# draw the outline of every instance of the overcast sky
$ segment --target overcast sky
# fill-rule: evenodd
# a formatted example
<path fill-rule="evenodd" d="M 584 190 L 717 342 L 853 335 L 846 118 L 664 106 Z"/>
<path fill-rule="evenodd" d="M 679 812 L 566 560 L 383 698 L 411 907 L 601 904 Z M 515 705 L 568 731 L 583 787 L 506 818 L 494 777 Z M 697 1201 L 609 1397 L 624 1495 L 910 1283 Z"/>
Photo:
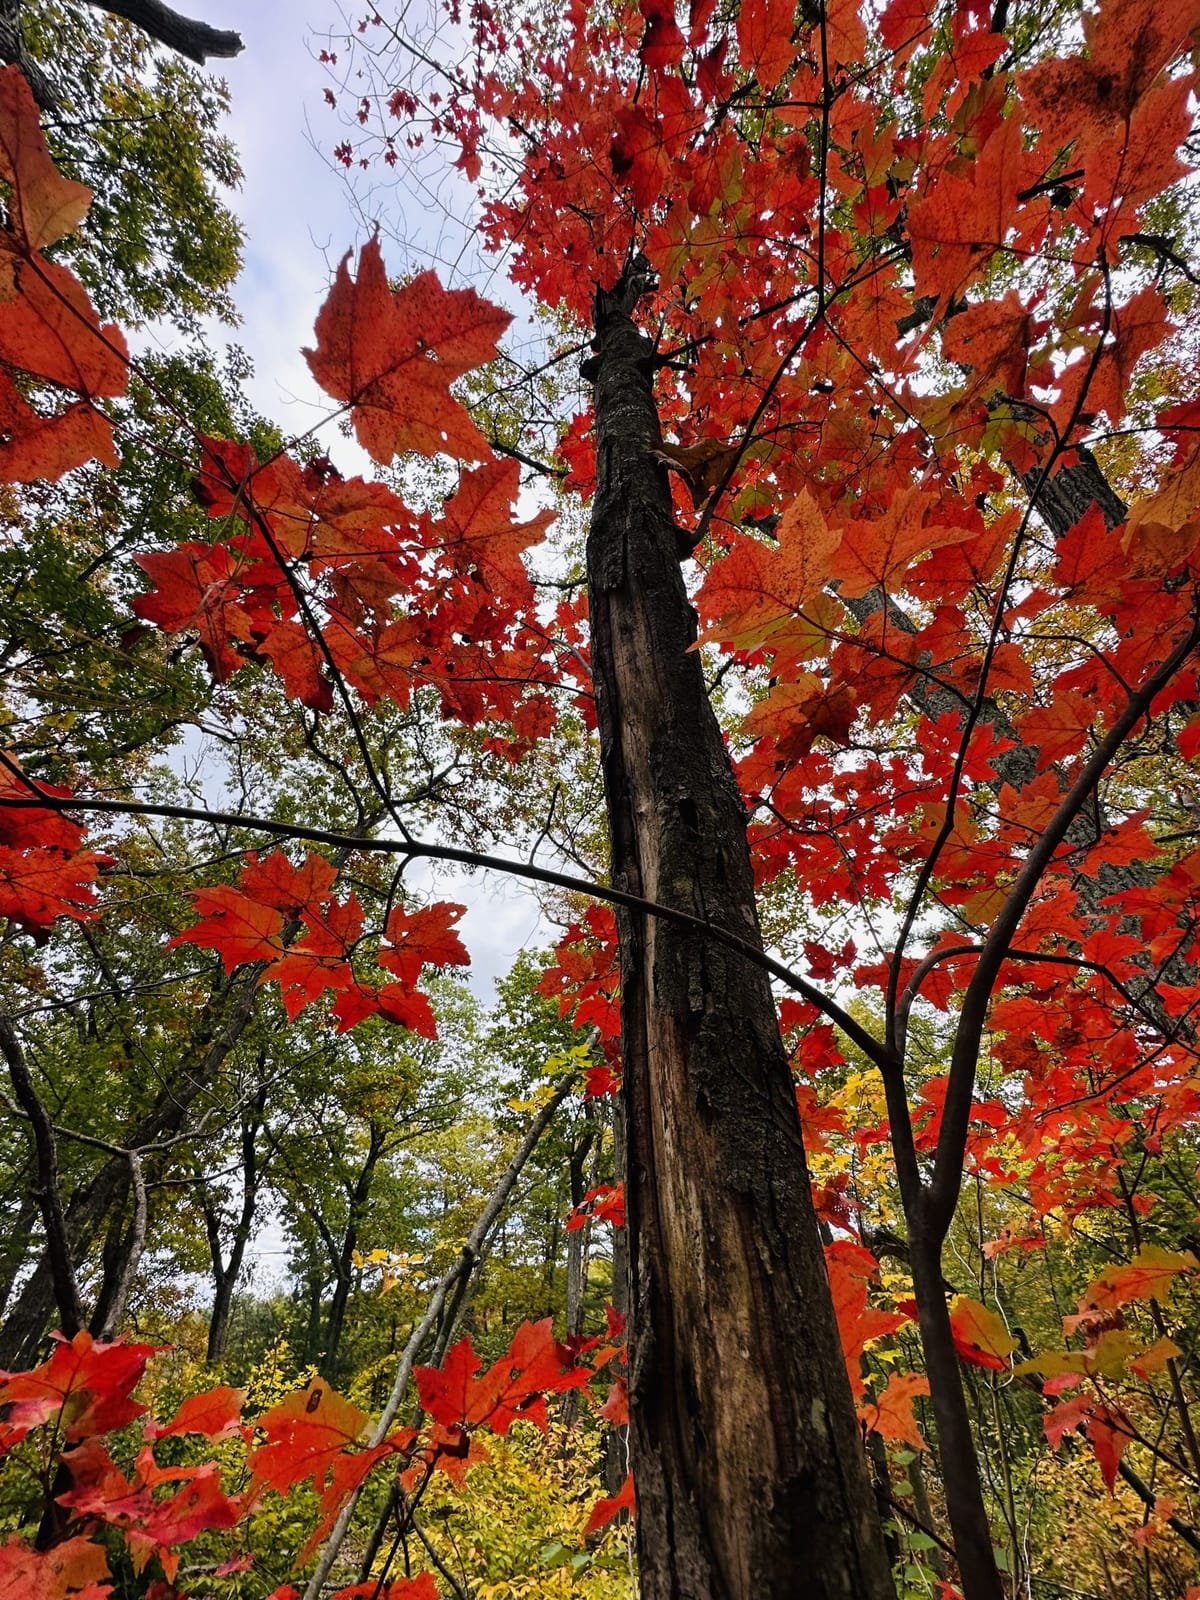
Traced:
<path fill-rule="evenodd" d="M 312 381 L 300 350 L 312 341 L 313 321 L 340 258 L 366 240 L 375 222 L 382 224 L 385 261 L 396 275 L 428 264 L 428 253 L 447 254 L 447 223 L 420 197 L 406 205 L 403 184 L 368 185 L 375 214 L 365 219 L 330 151 L 346 135 L 343 121 L 323 100 L 329 76 L 317 59 L 324 37 L 340 23 L 335 0 L 190 0 L 180 8 L 217 26 L 239 30 L 247 47 L 237 60 L 212 65 L 228 80 L 233 97 L 229 133 L 239 148 L 245 183 L 232 202 L 246 228 L 245 270 L 234 293 L 244 324 L 226 335 L 246 349 L 257 369 L 250 393 L 257 408 L 293 435 L 308 429 L 330 406 Z M 530 893 L 496 874 L 442 877 L 437 894 L 469 905 L 464 936 L 473 958 L 470 980 L 482 1000 L 492 999 L 492 979 L 508 970 L 520 947 L 547 944 L 553 936 Z M 331 429 L 326 447 L 345 472 L 365 471 L 368 466 L 352 445 Z M 429 874 L 412 867 L 409 878 L 415 888 L 428 888 Z M 510 298 L 494 282 L 486 287 L 494 298 Z M 462 189 L 462 214 L 469 212 L 471 192 Z"/>

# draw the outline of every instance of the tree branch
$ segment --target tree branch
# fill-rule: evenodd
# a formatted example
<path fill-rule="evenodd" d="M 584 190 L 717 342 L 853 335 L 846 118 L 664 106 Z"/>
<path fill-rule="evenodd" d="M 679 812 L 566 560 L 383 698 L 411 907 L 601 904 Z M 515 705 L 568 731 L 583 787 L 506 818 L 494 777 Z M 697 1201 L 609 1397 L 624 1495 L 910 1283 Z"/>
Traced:
<path fill-rule="evenodd" d="M 383 1443 L 398 1412 L 408 1386 L 414 1364 L 424 1342 L 436 1324 L 451 1289 L 474 1270 L 481 1257 L 483 1244 L 492 1225 L 507 1201 L 523 1167 L 560 1106 L 576 1082 L 577 1072 L 569 1071 L 558 1079 L 553 1093 L 529 1127 L 516 1153 L 500 1178 L 454 1263 L 448 1268 L 434 1290 L 421 1321 L 414 1328 L 402 1353 L 388 1399 L 368 1442 L 368 1449 Z M 304 1594 L 304 1600 L 318 1600 L 344 1540 L 359 1499 L 361 1484 L 350 1496 L 336 1520 Z"/>
<path fill-rule="evenodd" d="M 135 24 L 156 41 L 199 65 L 204 65 L 209 58 L 230 59 L 240 54 L 244 47 L 240 34 L 227 30 L 219 30 L 203 22 L 185 17 L 158 0 L 86 0 L 90 4 Z"/>
<path fill-rule="evenodd" d="M 974 974 L 965 993 L 950 1068 L 932 1180 L 926 1193 L 923 1216 L 932 1234 L 943 1238 L 956 1206 L 962 1178 L 962 1154 L 965 1144 L 977 1063 L 992 991 L 1021 919 L 1054 854 L 1119 749 L 1145 715 L 1155 697 L 1165 687 L 1200 641 L 1200 625 L 1194 617 L 1192 626 L 1161 665 L 1133 696 L 1079 773 L 1043 833 L 1030 852 L 983 945 Z"/>
<path fill-rule="evenodd" d="M 529 863 L 412 838 L 401 840 L 365 838 L 357 834 L 276 821 L 247 814 L 165 803 L 54 796 L 41 788 L 0 754 L 0 759 L 30 791 L 28 799 L 8 792 L 0 796 L 0 808 L 30 809 L 43 808 L 66 814 L 76 811 L 122 816 L 138 815 L 164 817 L 240 828 L 269 835 L 406 858 L 435 860 L 505 873 L 515 877 L 552 886 L 698 930 L 760 966 L 820 1010 L 878 1066 L 885 1069 L 893 1060 L 880 1042 L 821 989 L 763 951 L 761 947 L 708 920 L 610 886 Z"/>

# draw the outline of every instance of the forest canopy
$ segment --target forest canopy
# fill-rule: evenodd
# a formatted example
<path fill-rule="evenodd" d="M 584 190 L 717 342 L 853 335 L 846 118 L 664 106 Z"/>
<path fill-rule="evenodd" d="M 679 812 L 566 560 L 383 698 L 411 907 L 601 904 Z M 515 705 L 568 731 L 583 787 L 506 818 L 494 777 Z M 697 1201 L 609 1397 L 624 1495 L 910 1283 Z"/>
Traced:
<path fill-rule="evenodd" d="M 1195 1020 L 1200 1002 L 1200 479 L 1196 356 L 1198 4 L 832 0 L 446 5 L 337 20 L 323 43 L 336 163 L 378 191 L 377 225 L 335 261 L 305 355 L 329 424 L 294 437 L 246 400 L 247 363 L 214 330 L 236 316 L 238 158 L 221 127 L 229 92 L 204 66 L 241 42 L 163 5 L 30 2 L 0 8 L 0 1057 L 0 1597 L 587 1598 L 1200 1597 L 1200 1088 Z M 516 950 L 494 996 L 470 987 L 462 885 L 480 873 L 536 900 L 545 948 Z M 443 199 L 509 284 L 395 248 L 383 180 Z"/>

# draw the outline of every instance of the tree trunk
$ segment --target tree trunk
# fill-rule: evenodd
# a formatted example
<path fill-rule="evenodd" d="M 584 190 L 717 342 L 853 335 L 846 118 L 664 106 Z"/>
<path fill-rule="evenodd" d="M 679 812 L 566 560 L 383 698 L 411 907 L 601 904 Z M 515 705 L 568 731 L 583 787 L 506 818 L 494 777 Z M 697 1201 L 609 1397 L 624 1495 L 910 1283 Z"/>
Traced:
<path fill-rule="evenodd" d="M 32 1179 L 30 1178 L 13 1221 L 3 1229 L 4 1244 L 0 1248 L 0 1316 L 2 1316 L 15 1283 L 32 1251 L 32 1231 L 38 1218 L 38 1207 L 32 1193 Z"/>
<path fill-rule="evenodd" d="M 339 1247 L 330 1251 L 334 1274 L 334 1287 L 329 1309 L 322 1357 L 318 1369 L 322 1377 L 331 1382 L 339 1376 L 339 1356 L 349 1298 L 353 1284 L 353 1257 L 357 1248 L 360 1226 L 367 1214 L 371 1190 L 377 1165 L 385 1150 L 385 1132 L 382 1125 L 370 1122 L 368 1151 L 357 1179 L 348 1192 L 348 1209 L 346 1227 Z"/>
<path fill-rule="evenodd" d="M 214 1277 L 214 1295 L 210 1318 L 206 1359 L 212 1365 L 224 1357 L 228 1340 L 233 1298 L 256 1217 L 258 1196 L 262 1175 L 259 1165 L 256 1140 L 265 1111 L 267 1092 L 264 1086 L 242 1118 L 242 1204 L 233 1235 L 228 1262 L 223 1262 L 219 1213 L 206 1198 L 202 1200 Z M 265 1058 L 260 1054 L 259 1073 L 266 1072 Z"/>
<path fill-rule="evenodd" d="M 320 1357 L 321 1343 L 321 1313 L 324 1278 L 315 1262 L 310 1267 L 306 1281 L 307 1313 L 302 1352 L 302 1360 L 305 1365 L 316 1365 Z"/>
<path fill-rule="evenodd" d="M 876 1600 L 894 1595 L 829 1295 L 790 1075 L 766 973 L 700 932 L 628 914 L 621 919 L 623 1071 L 627 1124 L 626 1183 L 631 1285 L 629 1336 L 632 1456 L 640 1504 L 637 1525 L 642 1594 L 652 1600 Z M 587 551 L 594 673 L 615 882 L 629 892 L 685 910 L 753 940 L 759 936 L 742 804 L 692 646 L 696 627 L 681 577 L 666 476 L 647 453 L 662 441 L 651 389 L 652 352 L 631 318 L 644 283 L 637 262 L 613 291 L 597 296 L 595 377 L 599 483 Z"/>
<path fill-rule="evenodd" d="M 982 1487 L 982 1482 L 943 1285 L 941 1239 L 931 1238 L 910 1218 L 910 1262 L 919 1316 L 919 1327 L 937 1433 L 937 1442 L 948 1517 L 952 1531 L 962 1588 L 967 1600 L 1003 1600 L 1003 1588 L 996 1561 Z"/>

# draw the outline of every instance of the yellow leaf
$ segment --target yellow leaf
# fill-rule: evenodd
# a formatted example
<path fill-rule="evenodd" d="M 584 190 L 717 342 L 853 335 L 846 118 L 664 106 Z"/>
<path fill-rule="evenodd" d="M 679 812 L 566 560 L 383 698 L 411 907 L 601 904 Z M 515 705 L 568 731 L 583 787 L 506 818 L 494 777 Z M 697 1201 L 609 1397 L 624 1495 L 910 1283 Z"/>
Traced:
<path fill-rule="evenodd" d="M 1009 1355 L 1017 1348 L 1017 1342 L 1008 1332 L 1006 1325 L 998 1314 L 979 1302 L 961 1295 L 952 1302 L 950 1310 L 951 1328 L 957 1352 L 964 1361 L 998 1371 L 1007 1369 Z"/>
<path fill-rule="evenodd" d="M 1111 1268 L 1094 1280 L 1080 1302 L 1082 1309 L 1107 1309 L 1117 1307 L 1132 1299 L 1156 1298 L 1168 1292 L 1176 1275 L 1200 1269 L 1200 1262 L 1191 1251 L 1173 1252 L 1149 1244 L 1137 1252 L 1128 1265 Z"/>
<path fill-rule="evenodd" d="M 1182 1354 L 1181 1349 L 1170 1338 L 1162 1337 L 1130 1361 L 1131 1370 L 1139 1377 L 1146 1378 L 1152 1373 L 1165 1367 L 1168 1361 Z"/>

